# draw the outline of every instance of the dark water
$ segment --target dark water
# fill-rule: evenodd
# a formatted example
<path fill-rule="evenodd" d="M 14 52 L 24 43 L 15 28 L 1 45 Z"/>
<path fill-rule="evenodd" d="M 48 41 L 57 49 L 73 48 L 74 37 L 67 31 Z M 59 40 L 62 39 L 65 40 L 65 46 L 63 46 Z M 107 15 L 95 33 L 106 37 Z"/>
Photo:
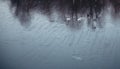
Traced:
<path fill-rule="evenodd" d="M 19 21 L 15 18 L 13 17 L 12 13 L 9 9 L 9 7 L 6 2 L 1 2 L 0 5 L 0 54 L 0 69 L 120 69 L 120 31 L 119 20 L 114 21 L 108 14 L 105 19 L 106 24 L 104 28 L 96 29 L 95 31 L 90 29 L 85 25 L 79 30 L 72 30 L 64 24 L 59 22 L 59 21 L 51 23 L 49 21 L 45 16 L 34 13 L 34 14 L 31 25 L 27 28 L 24 27 L 20 25 Z"/>

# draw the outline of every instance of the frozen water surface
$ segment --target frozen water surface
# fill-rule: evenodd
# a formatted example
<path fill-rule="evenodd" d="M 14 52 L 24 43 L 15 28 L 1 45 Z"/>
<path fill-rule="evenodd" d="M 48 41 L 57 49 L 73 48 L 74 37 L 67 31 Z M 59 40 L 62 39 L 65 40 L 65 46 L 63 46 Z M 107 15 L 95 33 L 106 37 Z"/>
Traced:
<path fill-rule="evenodd" d="M 79 30 L 72 30 L 64 24 L 59 22 L 55 22 L 51 23 L 49 21 L 45 16 L 34 13 L 34 15 L 30 27 L 26 28 L 20 25 L 19 21 L 15 18 L 13 16 L 6 2 L 1 2 L 0 5 L 0 65 L 1 69 L 120 69 L 120 27 L 118 23 L 120 22 L 118 21 L 113 21 L 111 17 L 107 16 L 105 20 L 106 24 L 104 28 L 93 30 L 90 29 L 85 26 L 84 26 Z M 116 23 L 117 24 L 112 24 L 112 23 Z"/>

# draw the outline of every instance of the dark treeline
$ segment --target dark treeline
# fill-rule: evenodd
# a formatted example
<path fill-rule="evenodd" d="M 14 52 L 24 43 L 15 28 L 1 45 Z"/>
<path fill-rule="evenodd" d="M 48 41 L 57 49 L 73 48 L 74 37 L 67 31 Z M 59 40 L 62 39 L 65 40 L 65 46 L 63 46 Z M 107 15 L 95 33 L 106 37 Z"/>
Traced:
<path fill-rule="evenodd" d="M 10 0 L 11 2 L 11 6 L 16 8 L 15 13 L 15 15 L 21 18 L 21 20 L 25 21 L 24 19 L 28 20 L 27 19 L 28 16 L 29 18 L 30 14 L 28 14 L 32 11 L 37 10 L 41 12 L 46 15 L 49 15 L 50 16 L 52 12 L 52 10 L 53 8 L 57 10 L 64 16 L 66 14 L 70 15 L 71 17 L 75 17 L 73 16 L 77 17 L 78 14 L 83 15 L 85 14 L 86 15 L 92 19 L 93 19 L 93 15 L 94 16 L 97 18 L 98 18 L 101 12 L 105 10 L 105 9 L 108 4 L 108 3 L 112 5 L 114 9 L 115 13 L 114 11 L 115 14 L 119 13 L 119 10 L 120 0 Z"/>

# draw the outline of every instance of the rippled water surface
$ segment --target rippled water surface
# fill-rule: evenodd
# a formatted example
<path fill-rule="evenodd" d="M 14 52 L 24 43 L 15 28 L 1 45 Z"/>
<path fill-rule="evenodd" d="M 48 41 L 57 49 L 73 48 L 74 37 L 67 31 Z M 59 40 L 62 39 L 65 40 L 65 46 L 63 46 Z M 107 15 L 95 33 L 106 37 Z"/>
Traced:
<path fill-rule="evenodd" d="M 76 30 L 69 27 L 59 21 L 49 22 L 48 18 L 42 15 L 38 15 L 37 13 L 33 13 L 33 18 L 30 26 L 26 28 L 26 27 L 20 25 L 18 19 L 13 16 L 11 10 L 10 12 L 9 5 L 5 2 L 1 2 L 0 5 L 0 69 L 120 69 L 120 27 L 119 23 L 120 23 L 119 19 L 117 20 L 113 20 L 113 18 L 111 18 L 109 14 L 104 18 L 105 22 L 104 28 L 98 28 L 94 30 L 93 30 L 89 28 L 85 25 L 81 28 Z"/>

